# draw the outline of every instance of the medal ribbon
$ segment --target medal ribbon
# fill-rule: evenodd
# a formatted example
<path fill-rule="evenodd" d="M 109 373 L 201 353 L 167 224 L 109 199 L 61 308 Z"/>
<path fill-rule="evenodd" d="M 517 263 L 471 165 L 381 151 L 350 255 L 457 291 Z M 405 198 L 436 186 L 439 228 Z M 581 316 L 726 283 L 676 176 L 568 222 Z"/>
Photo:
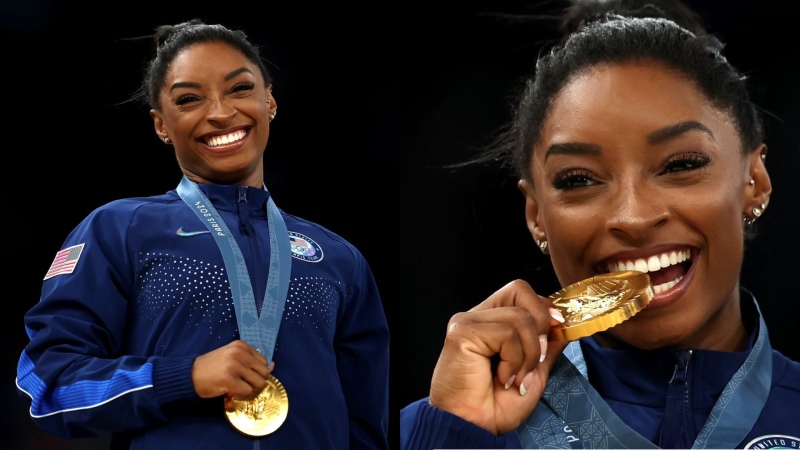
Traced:
<path fill-rule="evenodd" d="M 578 340 L 569 344 L 552 369 L 542 398 L 531 416 L 518 427 L 517 431 L 524 448 L 658 448 L 623 422 L 588 382 L 586 365 Z M 772 352 L 764 321 L 757 303 L 753 300 L 759 313 L 759 330 L 757 339 L 750 354 L 725 387 L 693 445 L 693 449 L 718 448 L 731 448 L 741 442 L 752 428 L 766 402 L 772 379 Z"/>
<path fill-rule="evenodd" d="M 241 339 L 254 347 L 271 362 L 288 290 L 291 267 L 291 249 L 287 228 L 280 212 L 270 195 L 266 205 L 268 221 L 270 248 L 270 263 L 265 295 L 260 315 L 258 313 L 249 274 L 242 253 L 224 221 L 212 204 L 196 184 L 184 176 L 176 190 L 179 195 L 211 232 L 222 254 L 231 289 L 239 332 Z"/>

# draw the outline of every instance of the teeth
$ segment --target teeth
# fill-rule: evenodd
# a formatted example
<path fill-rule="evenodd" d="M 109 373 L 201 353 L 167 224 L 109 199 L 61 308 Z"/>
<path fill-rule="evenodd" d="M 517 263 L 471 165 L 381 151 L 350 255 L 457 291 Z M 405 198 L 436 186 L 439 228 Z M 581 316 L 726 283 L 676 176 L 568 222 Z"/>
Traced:
<path fill-rule="evenodd" d="M 654 293 L 657 294 L 664 292 L 670 289 L 678 283 L 682 278 L 682 276 L 668 282 L 654 286 L 653 289 Z"/>
<path fill-rule="evenodd" d="M 206 141 L 207 145 L 214 147 L 229 144 L 236 141 L 241 140 L 246 134 L 245 130 L 238 130 L 234 132 L 226 135 L 216 136 L 211 138 Z"/>
<path fill-rule="evenodd" d="M 678 264 L 691 258 L 691 254 L 690 250 L 686 249 L 685 250 L 673 251 L 663 253 L 646 258 L 641 258 L 630 261 L 624 261 L 612 262 L 608 264 L 608 268 L 609 272 L 616 272 L 630 270 L 634 270 L 646 273 L 659 271 L 663 268 Z M 657 294 L 667 291 L 676 285 L 682 279 L 682 275 L 673 280 L 653 287 L 654 293 Z"/>
<path fill-rule="evenodd" d="M 641 258 L 630 261 L 624 261 L 612 262 L 608 264 L 608 272 L 616 272 L 630 270 L 634 270 L 644 272 L 655 272 L 663 268 L 683 262 L 691 258 L 691 254 L 690 250 L 686 249 L 685 250 L 673 251 L 663 253 L 646 258 Z"/>

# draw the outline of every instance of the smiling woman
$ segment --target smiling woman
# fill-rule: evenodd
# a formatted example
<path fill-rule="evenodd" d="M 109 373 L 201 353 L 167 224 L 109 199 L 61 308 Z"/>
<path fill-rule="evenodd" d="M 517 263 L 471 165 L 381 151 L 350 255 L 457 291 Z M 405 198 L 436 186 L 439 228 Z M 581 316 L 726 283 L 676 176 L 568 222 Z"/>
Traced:
<path fill-rule="evenodd" d="M 69 233 L 43 281 L 40 301 L 25 314 L 24 322 L 30 340 L 19 357 L 16 380 L 19 393 L 30 402 L 31 419 L 50 435 L 67 438 L 110 435 L 112 448 L 256 449 L 261 448 L 388 448 L 388 328 L 380 296 L 369 265 L 358 249 L 328 228 L 280 210 L 266 187 L 263 159 L 277 107 L 271 80 L 257 49 L 242 32 L 194 20 L 177 25 L 159 27 L 153 37 L 157 48 L 134 99 L 147 103 L 159 141 L 172 146 L 183 175 L 176 188 L 161 195 L 116 200 L 96 208 Z"/>
<path fill-rule="evenodd" d="M 766 152 L 759 113 L 750 98 L 746 78 L 723 57 L 721 42 L 703 30 L 693 12 L 679 2 L 622 1 L 575 2 L 564 13 L 565 39 L 543 54 L 521 93 L 513 122 L 477 162 L 505 161 L 513 169 L 524 197 L 527 228 L 538 247 L 549 256 L 560 286 L 569 286 L 612 272 L 634 271 L 648 275 L 653 298 L 622 323 L 570 342 L 554 338 L 564 326 L 564 314 L 550 298 L 539 295 L 528 282 L 515 279 L 470 310 L 452 315 L 427 396 L 405 407 L 401 413 L 401 439 L 405 449 L 460 448 L 764 448 L 780 445 L 774 435 L 800 445 L 800 365 L 772 348 L 756 296 L 739 283 L 744 247 L 756 220 L 768 206 L 773 187 L 765 166 Z"/>

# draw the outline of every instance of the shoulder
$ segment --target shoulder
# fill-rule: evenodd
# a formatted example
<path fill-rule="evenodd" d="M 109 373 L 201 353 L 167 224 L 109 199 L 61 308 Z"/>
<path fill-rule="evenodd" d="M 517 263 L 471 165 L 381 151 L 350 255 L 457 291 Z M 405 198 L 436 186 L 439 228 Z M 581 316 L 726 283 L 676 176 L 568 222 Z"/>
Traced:
<path fill-rule="evenodd" d="M 346 259 L 359 264 L 363 262 L 365 258 L 359 249 L 348 240 L 323 225 L 283 212 L 284 219 L 292 242 L 292 250 L 296 257 L 302 257 L 304 249 L 308 248 L 310 252 L 322 252 L 325 258 Z"/>
<path fill-rule="evenodd" d="M 773 350 L 773 375 L 774 385 L 782 390 L 786 390 L 787 394 L 793 393 L 799 401 L 800 399 L 800 362 L 790 359 L 777 350 Z"/>
<path fill-rule="evenodd" d="M 175 216 L 174 206 L 180 199 L 176 195 L 170 197 L 169 193 L 157 196 L 125 198 L 113 200 L 94 209 L 81 220 L 71 233 L 74 239 L 88 239 L 92 236 L 100 241 L 124 239 L 129 230 L 139 224 L 150 224 L 145 228 L 151 228 L 151 224 L 155 221 Z"/>
<path fill-rule="evenodd" d="M 87 219 L 108 218 L 124 218 L 133 216 L 143 208 L 151 207 L 168 206 L 174 204 L 176 200 L 181 200 L 177 195 L 170 195 L 170 192 L 165 194 L 145 197 L 132 197 L 112 200 L 94 209 L 87 217 Z"/>

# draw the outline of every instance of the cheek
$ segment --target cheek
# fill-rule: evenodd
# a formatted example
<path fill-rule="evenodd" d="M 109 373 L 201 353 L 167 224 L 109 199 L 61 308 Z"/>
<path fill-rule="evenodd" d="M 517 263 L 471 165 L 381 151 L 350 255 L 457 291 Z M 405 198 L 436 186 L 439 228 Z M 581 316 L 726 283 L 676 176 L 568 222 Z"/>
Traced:
<path fill-rule="evenodd" d="M 593 240 L 603 232 L 602 218 L 590 208 L 584 207 L 577 208 L 573 207 L 557 207 L 552 209 L 545 219 L 546 226 L 552 264 L 560 282 L 568 284 L 584 279 L 586 274 L 581 271 L 583 256 Z"/>

